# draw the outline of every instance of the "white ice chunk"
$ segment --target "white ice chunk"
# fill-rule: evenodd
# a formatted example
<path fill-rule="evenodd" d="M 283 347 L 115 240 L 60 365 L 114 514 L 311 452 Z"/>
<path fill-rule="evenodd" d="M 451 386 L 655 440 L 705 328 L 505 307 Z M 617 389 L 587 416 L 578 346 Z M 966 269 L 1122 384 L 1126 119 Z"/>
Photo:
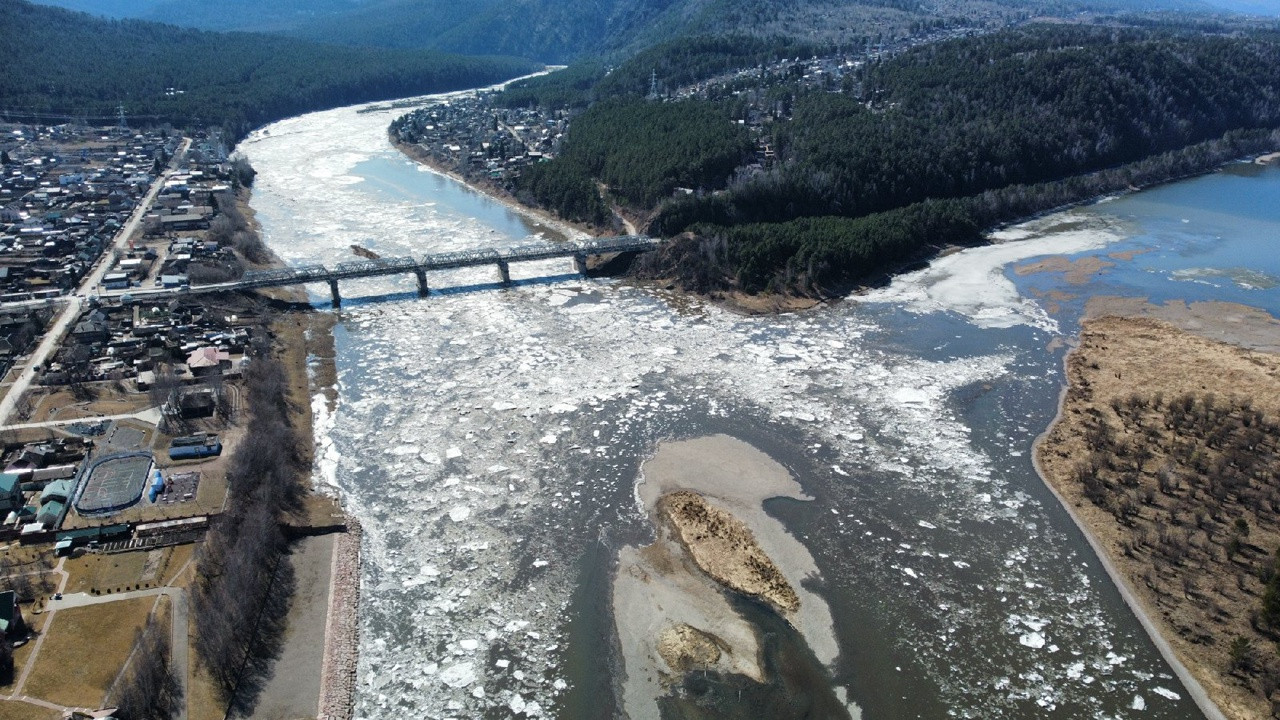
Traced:
<path fill-rule="evenodd" d="M 469 686 L 477 680 L 476 673 L 473 663 L 468 661 L 452 665 L 441 672 L 439 676 L 442 683 L 453 688 L 461 688 Z"/>

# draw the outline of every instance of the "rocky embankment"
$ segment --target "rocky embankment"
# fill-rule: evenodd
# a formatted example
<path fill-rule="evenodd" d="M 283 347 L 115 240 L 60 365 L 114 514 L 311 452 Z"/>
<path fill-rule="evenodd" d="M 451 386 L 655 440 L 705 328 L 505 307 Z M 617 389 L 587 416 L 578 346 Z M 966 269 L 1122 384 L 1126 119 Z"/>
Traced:
<path fill-rule="evenodd" d="M 337 536 L 334 554 L 330 604 L 321 690 L 319 720 L 349 720 L 352 716 L 357 669 L 359 634 L 360 557 L 361 529 L 357 519 L 348 518 L 348 531 Z"/>

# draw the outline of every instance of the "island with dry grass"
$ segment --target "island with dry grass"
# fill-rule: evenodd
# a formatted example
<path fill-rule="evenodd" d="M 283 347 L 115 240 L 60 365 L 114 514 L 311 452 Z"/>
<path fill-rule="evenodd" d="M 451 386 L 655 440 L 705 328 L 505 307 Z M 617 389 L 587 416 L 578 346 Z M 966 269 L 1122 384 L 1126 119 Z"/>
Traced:
<path fill-rule="evenodd" d="M 1058 419 L 1037 445 L 1036 462 L 1043 475 L 1136 598 L 1139 615 L 1145 613 L 1176 656 L 1223 713 L 1230 718 L 1271 718 L 1280 704 L 1280 654 L 1280 576 L 1277 571 L 1280 528 L 1280 356 L 1208 339 L 1156 318 L 1106 316 L 1085 321 L 1077 348 L 1067 357 L 1067 385 Z"/>
<path fill-rule="evenodd" d="M 658 508 L 663 519 L 672 524 L 681 543 L 701 570 L 722 585 L 732 590 L 764 601 L 784 615 L 799 609 L 799 599 L 794 590 L 771 559 L 759 546 L 747 526 L 733 515 L 710 504 L 699 494 L 688 491 L 678 491 L 659 498 Z"/>

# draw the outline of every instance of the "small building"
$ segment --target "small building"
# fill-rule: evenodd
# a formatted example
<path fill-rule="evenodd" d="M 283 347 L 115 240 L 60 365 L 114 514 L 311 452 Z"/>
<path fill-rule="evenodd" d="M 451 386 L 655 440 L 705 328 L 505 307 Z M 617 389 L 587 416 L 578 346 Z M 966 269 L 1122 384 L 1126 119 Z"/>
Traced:
<path fill-rule="evenodd" d="M 0 514 L 19 511 L 23 506 L 23 495 L 21 487 L 21 476 L 16 473 L 0 473 Z"/>
<path fill-rule="evenodd" d="M 65 512 L 66 507 L 65 503 L 55 500 L 42 504 L 36 516 L 36 522 L 50 529 L 54 528 L 61 520 Z"/>
<path fill-rule="evenodd" d="M 212 390 L 207 389 L 191 392 L 183 393 L 179 399 L 179 415 L 185 419 L 190 419 L 213 416 L 216 408 L 216 401 Z"/>
<path fill-rule="evenodd" d="M 63 479 L 51 482 L 45 487 L 40 496 L 40 503 L 43 505 L 52 501 L 67 503 L 73 490 L 72 480 Z"/>
<path fill-rule="evenodd" d="M 192 375 L 197 377 L 220 374 L 231 366 L 230 354 L 209 345 L 195 350 L 188 355 L 186 363 Z"/>
<path fill-rule="evenodd" d="M 166 231 L 177 231 L 207 229 L 210 225 L 208 218 L 200 214 L 190 213 L 188 214 L 182 214 L 162 216 L 160 220 L 162 228 Z"/>
<path fill-rule="evenodd" d="M 128 273 L 111 273 L 104 276 L 102 282 L 103 288 L 107 290 L 122 290 L 130 287 L 130 279 Z"/>

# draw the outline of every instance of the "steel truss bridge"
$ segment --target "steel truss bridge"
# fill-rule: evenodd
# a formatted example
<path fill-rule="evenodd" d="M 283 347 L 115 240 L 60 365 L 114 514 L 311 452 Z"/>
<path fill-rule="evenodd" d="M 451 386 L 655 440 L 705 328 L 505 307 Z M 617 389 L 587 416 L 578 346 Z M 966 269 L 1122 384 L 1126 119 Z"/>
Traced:
<path fill-rule="evenodd" d="M 427 272 L 487 265 L 495 265 L 502 284 L 511 284 L 509 266 L 513 263 L 569 257 L 574 258 L 578 272 L 586 273 L 588 257 L 620 253 L 642 252 L 656 249 L 663 241 L 645 236 L 620 236 L 580 242 L 567 242 L 501 250 L 491 249 L 430 254 L 420 258 L 406 257 L 384 258 L 338 264 L 332 267 L 312 265 L 248 272 L 239 280 L 221 283 L 174 288 L 125 291 L 139 301 L 168 296 L 244 290 L 325 282 L 329 284 L 334 308 L 342 304 L 337 284 L 342 280 L 408 274 L 416 275 L 420 297 L 428 294 Z"/>

